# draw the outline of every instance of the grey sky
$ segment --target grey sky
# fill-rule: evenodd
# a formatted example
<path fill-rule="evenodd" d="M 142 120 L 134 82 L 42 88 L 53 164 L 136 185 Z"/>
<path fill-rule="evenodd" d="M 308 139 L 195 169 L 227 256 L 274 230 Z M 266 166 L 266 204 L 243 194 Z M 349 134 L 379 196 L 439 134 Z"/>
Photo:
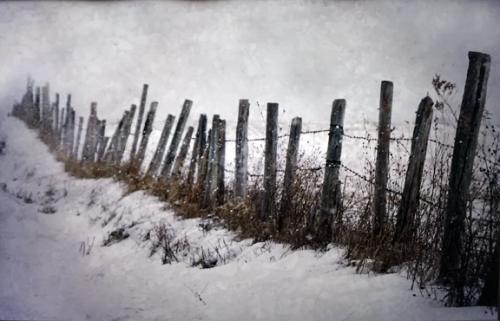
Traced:
<path fill-rule="evenodd" d="M 251 118 L 262 120 L 255 102 L 263 106 L 269 101 L 280 102 L 282 121 L 301 115 L 310 128 L 327 125 L 331 102 L 336 98 L 347 98 L 346 124 L 354 123 L 364 119 L 376 121 L 380 80 L 394 80 L 394 122 L 413 121 L 418 101 L 431 90 L 431 80 L 436 72 L 457 83 L 458 91 L 453 103 L 460 103 L 467 65 L 467 52 L 471 50 L 487 52 L 493 57 L 486 107 L 500 120 L 500 70 L 497 66 L 500 58 L 500 2 L 492 1 L 423 2 L 327 1 L 226 1 L 177 2 L 0 2 L 0 101 L 4 110 L 10 109 L 13 100 L 21 95 L 28 72 L 39 82 L 50 81 L 52 88 L 63 94 L 71 91 L 76 109 L 86 116 L 91 100 L 98 101 L 101 115 L 110 120 L 119 118 L 124 108 L 138 101 L 143 81 L 151 84 L 150 98 L 159 101 L 159 114 L 162 120 L 166 112 L 177 113 L 185 97 L 194 100 L 193 112 L 219 113 L 229 121 L 235 120 L 238 98 L 249 98 L 253 107 Z"/>

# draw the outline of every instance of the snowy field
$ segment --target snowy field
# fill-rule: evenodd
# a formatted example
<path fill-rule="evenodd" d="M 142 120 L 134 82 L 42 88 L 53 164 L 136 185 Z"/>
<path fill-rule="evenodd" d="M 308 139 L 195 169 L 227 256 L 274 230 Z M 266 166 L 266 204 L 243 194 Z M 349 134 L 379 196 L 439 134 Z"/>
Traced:
<path fill-rule="evenodd" d="M 203 229 L 200 219 L 180 220 L 158 200 L 141 192 L 125 195 L 123 186 L 109 179 L 85 180 L 69 177 L 43 144 L 19 121 L 13 118 L 3 118 L 0 123 L 0 137 L 8 143 L 0 161 L 0 319 L 27 320 L 303 320 L 398 320 L 495 320 L 496 313 L 485 307 L 447 308 L 417 290 L 410 291 L 411 283 L 402 274 L 356 274 L 354 268 L 345 266 L 341 249 L 333 248 L 325 253 L 302 250 L 292 252 L 287 247 L 269 242 L 252 244 L 249 240 L 236 240 L 232 234 L 220 228 Z M 162 265 L 158 254 L 149 257 L 150 242 L 145 240 L 144 233 L 159 221 L 165 223 L 190 244 L 178 263 Z M 200 254 L 200 249 L 215 248 L 224 244 L 220 262 L 210 270 L 190 266 L 191 259 Z M 101 246 L 109 232 L 121 227 L 131 235 L 128 239 L 108 246 Z"/>

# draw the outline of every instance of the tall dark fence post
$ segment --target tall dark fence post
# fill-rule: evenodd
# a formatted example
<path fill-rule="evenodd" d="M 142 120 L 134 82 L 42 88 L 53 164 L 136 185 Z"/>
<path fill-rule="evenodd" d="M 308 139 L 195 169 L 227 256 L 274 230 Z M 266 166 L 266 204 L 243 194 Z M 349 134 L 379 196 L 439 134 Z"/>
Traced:
<path fill-rule="evenodd" d="M 202 157 L 202 155 L 205 143 L 205 133 L 206 129 L 207 119 L 205 114 L 201 114 L 199 119 L 198 124 L 195 141 L 192 151 L 187 180 L 188 185 L 192 185 L 194 177 L 196 170 L 196 166 L 200 157 Z"/>
<path fill-rule="evenodd" d="M 180 150 L 176 158 L 174 166 L 172 172 L 172 176 L 173 178 L 177 178 L 181 177 L 182 171 L 183 166 L 188 153 L 191 140 L 194 129 L 192 126 L 189 126 L 182 142 Z"/>
<path fill-rule="evenodd" d="M 202 155 L 199 161 L 197 181 L 196 182 L 196 186 L 200 194 L 199 201 L 201 209 L 202 208 L 206 207 L 206 194 L 207 186 L 208 166 L 208 162 L 210 155 L 211 144 L 212 136 L 212 131 L 213 130 L 209 129 L 207 135 L 207 142 Z"/>
<path fill-rule="evenodd" d="M 59 145 L 62 151 L 65 152 L 66 152 L 64 148 L 65 148 L 65 140 L 64 136 L 66 128 L 65 117 L 66 112 L 66 108 L 61 108 L 60 123 L 59 131 L 58 136 L 60 142 Z"/>
<path fill-rule="evenodd" d="M 120 165 L 122 161 L 126 147 L 127 142 L 130 135 L 132 123 L 137 107 L 137 106 L 133 104 L 128 112 L 124 118 L 123 127 L 118 137 L 117 151 L 116 156 L 116 165 Z"/>
<path fill-rule="evenodd" d="M 462 242 L 465 229 L 466 207 L 472 174 L 472 170 L 476 149 L 479 130 L 484 109 L 490 65 L 490 55 L 476 52 L 468 52 L 469 63 L 460 113 L 458 121 L 453 152 L 449 181 L 448 198 L 445 221 L 439 279 L 445 284 L 450 284 L 452 288 L 451 300 L 459 300 L 451 303 L 461 305 L 463 298 L 463 286 L 460 275 L 460 260 L 462 253 Z"/>
<path fill-rule="evenodd" d="M 35 99 L 33 117 L 33 125 L 38 128 L 39 128 L 40 124 L 40 87 L 38 86 L 37 85 L 36 90 Z"/>
<path fill-rule="evenodd" d="M 248 130 L 249 102 L 245 99 L 239 100 L 239 106 L 238 119 L 236 131 L 236 142 L 235 177 L 234 193 L 236 197 L 244 197 L 246 196 L 248 180 L 248 136 L 247 138 Z"/>
<path fill-rule="evenodd" d="M 120 136 L 127 117 L 130 112 L 129 110 L 125 110 L 123 115 L 118 124 L 112 136 L 111 137 L 110 141 L 105 153 L 104 157 L 104 161 L 108 163 L 115 164 L 117 158 Z"/>
<path fill-rule="evenodd" d="M 267 106 L 266 131 L 265 151 L 264 168 L 264 194 L 262 204 L 261 219 L 266 220 L 269 218 L 274 218 L 275 210 L 276 185 L 277 171 L 277 153 L 278 119 L 278 103 L 268 103 Z"/>
<path fill-rule="evenodd" d="M 130 154 L 130 161 L 132 162 L 135 158 L 135 156 L 139 139 L 141 126 L 142 126 L 143 118 L 147 97 L 148 88 L 148 84 L 144 84 L 141 96 L 141 100 L 140 102 L 138 116 L 136 125 L 135 130 L 133 142 Z"/>
<path fill-rule="evenodd" d="M 156 176 L 157 173 L 162 161 L 168 139 L 175 120 L 175 116 L 168 114 L 167 118 L 164 124 L 160 138 L 156 149 L 152 159 L 148 168 L 147 175 L 152 176 Z"/>
<path fill-rule="evenodd" d="M 182 109 L 181 113 L 176 126 L 175 131 L 166 156 L 163 167 L 161 171 L 161 177 L 164 179 L 168 179 L 174 162 L 178 147 L 180 143 L 184 129 L 186 123 L 192 106 L 192 101 L 188 100 L 185 100 Z"/>
<path fill-rule="evenodd" d="M 208 153 L 206 174 L 204 191 L 204 195 L 202 205 L 203 208 L 211 208 L 213 204 L 213 198 L 216 187 L 216 148 L 216 143 L 218 140 L 218 124 L 220 120 L 220 116 L 217 114 L 213 116 L 212 123 L 212 127 L 210 132 L 209 147 Z"/>
<path fill-rule="evenodd" d="M 50 101 L 49 88 L 49 84 L 47 83 L 46 85 L 42 87 L 42 98 L 41 96 L 42 102 L 42 136 L 46 136 L 48 134 L 49 124 L 49 117 Z"/>
<path fill-rule="evenodd" d="M 217 169 L 217 185 L 215 198 L 216 200 L 216 204 L 220 206 L 224 204 L 225 192 L 224 176 L 225 166 L 225 147 L 226 133 L 225 135 L 226 127 L 226 120 L 220 120 L 218 126 L 218 135 L 216 155 L 217 165 L 216 163 Z"/>
<path fill-rule="evenodd" d="M 281 230 L 289 222 L 289 211 L 291 207 L 291 203 L 293 202 L 293 195 L 298 156 L 300 138 L 302 127 L 302 119 L 299 117 L 295 117 L 292 121 L 290 129 L 290 133 L 286 157 L 285 174 L 284 176 L 283 193 L 281 200 L 280 212 L 277 218 L 276 222 L 278 230 Z"/>
<path fill-rule="evenodd" d="M 67 131 L 68 141 L 68 149 L 67 155 L 70 157 L 74 146 L 75 132 L 75 120 L 76 114 L 74 109 L 70 107 L 68 108 L 67 115 L 69 112 L 69 116 L 68 120 L 69 120 Z"/>
<path fill-rule="evenodd" d="M 84 121 L 83 117 L 80 116 L 79 118 L 77 134 L 74 151 L 72 150 L 68 151 L 72 154 L 72 158 L 75 160 L 79 159 L 78 158 L 78 153 L 81 139 L 81 135 L 83 127 L 83 121 Z"/>
<path fill-rule="evenodd" d="M 380 235 L 384 230 L 387 219 L 386 200 L 389 165 L 390 136 L 391 130 L 391 117 L 392 109 L 393 87 L 393 83 L 389 81 L 382 81 L 381 86 L 380 101 L 378 130 L 377 151 L 375 175 L 375 187 L 373 205 L 373 234 L 376 236 Z"/>
<path fill-rule="evenodd" d="M 94 160 L 95 150 L 94 145 L 95 147 L 95 142 L 97 138 L 97 121 L 98 123 L 97 114 L 97 103 L 92 101 L 91 106 L 90 116 L 88 117 L 86 133 L 83 147 L 82 156 L 82 162 L 93 162 Z"/>
<path fill-rule="evenodd" d="M 434 103 L 431 98 L 427 96 L 420 102 L 417 113 L 412 139 L 411 151 L 405 181 L 403 192 L 397 214 L 396 230 L 394 236 L 394 242 L 404 241 L 409 239 L 413 236 L 415 227 L 414 224 L 415 215 L 417 211 L 419 202 L 421 183 L 425 160 L 429 134 L 432 122 L 433 106 Z"/>
<path fill-rule="evenodd" d="M 102 120 L 98 121 L 97 141 L 96 160 L 97 162 L 101 162 L 102 160 L 105 149 L 105 138 L 106 120 Z"/>
<path fill-rule="evenodd" d="M 320 202 L 320 208 L 316 218 L 315 227 L 318 241 L 330 241 L 332 237 L 332 233 L 341 220 L 339 209 L 341 205 L 341 191 L 339 175 L 341 164 L 341 160 L 343 131 L 346 102 L 344 99 L 335 99 L 332 105 L 326 161 L 324 177 Z"/>
<path fill-rule="evenodd" d="M 54 139 L 53 143 L 57 145 L 59 142 L 59 140 L 57 134 L 59 131 L 59 99 L 60 97 L 58 93 L 56 93 L 56 98 L 54 104 L 54 121 L 55 119 L 54 126 L 54 131 L 53 129 L 54 135 Z"/>
<path fill-rule="evenodd" d="M 153 125 L 157 107 L 159 103 L 155 101 L 151 103 L 150 108 L 147 115 L 142 134 L 142 138 L 138 152 L 133 161 L 133 165 L 136 166 L 137 170 L 140 171 L 145 155 L 150 135 L 153 129 Z"/>

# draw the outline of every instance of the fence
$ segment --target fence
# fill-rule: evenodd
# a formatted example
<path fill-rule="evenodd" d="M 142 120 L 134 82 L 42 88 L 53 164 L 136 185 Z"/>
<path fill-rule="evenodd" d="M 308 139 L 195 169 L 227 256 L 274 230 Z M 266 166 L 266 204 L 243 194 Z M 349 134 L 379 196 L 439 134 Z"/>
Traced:
<path fill-rule="evenodd" d="M 132 145 L 127 169 L 147 178 L 166 183 L 182 179 L 181 172 L 187 167 L 187 185 L 199 192 L 198 209 L 209 210 L 247 197 L 249 176 L 263 178 L 263 190 L 258 208 L 260 220 L 268 222 L 277 230 L 283 229 L 287 221 L 288 205 L 293 195 L 291 184 L 297 171 L 322 171 L 324 176 L 319 204 L 314 211 L 313 224 L 315 238 L 329 242 L 343 220 L 339 208 L 342 201 L 340 171 L 344 170 L 374 186 L 372 214 L 372 231 L 374 238 L 387 232 L 387 193 L 395 193 L 401 197 L 392 242 L 404 242 L 412 237 L 415 230 L 415 216 L 420 201 L 435 205 L 420 195 L 423 170 L 428 143 L 436 144 L 442 147 L 453 149 L 452 170 L 450 174 L 450 191 L 447 205 L 441 273 L 443 283 L 459 282 L 457 272 L 461 253 L 460 242 L 451 241 L 459 237 L 464 229 L 465 211 L 465 194 L 469 188 L 482 113 L 484 108 L 489 66 L 489 55 L 471 52 L 466 84 L 454 146 L 429 138 L 434 103 L 430 97 L 423 98 L 419 105 L 412 137 L 391 137 L 391 120 L 393 84 L 389 80 L 381 83 L 378 138 L 352 135 L 344 132 L 344 116 L 347 102 L 340 98 L 333 102 L 329 129 L 302 131 L 302 119 L 297 117 L 292 120 L 289 134 L 278 135 L 278 103 L 268 103 L 265 137 L 248 138 L 249 100 L 240 99 L 235 139 L 226 139 L 226 121 L 219 115 L 214 115 L 209 129 L 206 114 L 200 115 L 197 128 L 186 127 L 192 104 L 191 100 L 185 100 L 178 118 L 169 114 L 163 125 L 160 139 L 145 173 L 140 172 L 155 118 L 158 102 L 152 102 L 144 120 L 149 85 L 144 84 L 138 111 L 135 104 L 125 111 L 114 133 L 106 137 L 106 120 L 98 118 L 97 103 L 91 104 L 85 135 L 81 143 L 83 118 L 79 116 L 77 129 L 75 111 L 71 106 L 71 95 L 67 96 L 66 108 L 60 108 L 58 93 L 54 102 L 50 104 L 49 85 L 33 88 L 34 82 L 30 81 L 20 104 L 14 105 L 13 114 L 40 132 L 42 139 L 65 157 L 84 166 L 95 164 L 122 166 L 126 147 L 131 136 Z M 343 138 L 378 142 L 375 175 L 373 180 L 341 163 Z M 296 164 L 301 136 L 328 132 L 329 137 L 324 166 L 305 168 Z M 411 146 L 403 191 L 396 191 L 387 186 L 389 163 L 390 143 L 410 142 Z M 248 143 L 265 142 L 264 173 L 249 173 Z M 288 139 L 285 168 L 277 169 L 277 141 L 284 138 Z M 236 148 L 234 170 L 225 167 L 225 144 L 234 141 Z M 285 175 L 280 209 L 277 206 L 277 174 L 280 170 Z M 234 188 L 228 189 L 225 183 L 225 175 L 234 176 Z M 131 133 L 135 117 L 135 132 Z M 186 159 L 191 147 L 191 159 Z M 77 159 L 81 145 L 81 158 Z"/>

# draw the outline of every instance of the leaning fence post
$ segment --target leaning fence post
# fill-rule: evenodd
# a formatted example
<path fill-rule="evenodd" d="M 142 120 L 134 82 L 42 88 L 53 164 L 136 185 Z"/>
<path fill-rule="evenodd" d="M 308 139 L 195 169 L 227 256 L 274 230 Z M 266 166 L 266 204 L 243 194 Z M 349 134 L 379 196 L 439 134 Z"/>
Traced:
<path fill-rule="evenodd" d="M 167 142 L 172 128 L 175 120 L 175 116 L 168 114 L 167 118 L 164 124 L 160 138 L 156 149 L 152 159 L 148 168 L 147 175 L 152 176 L 156 176 L 156 175 L 161 164 L 166 147 Z"/>
<path fill-rule="evenodd" d="M 213 115 L 212 122 L 212 127 L 210 133 L 209 145 L 207 163 L 206 175 L 204 185 L 204 195 L 202 205 L 203 208 L 210 208 L 213 204 L 213 198 L 214 192 L 216 188 L 216 143 L 218 140 L 218 124 L 220 120 L 220 116 L 217 114 Z"/>
<path fill-rule="evenodd" d="M 192 126 L 189 126 L 187 130 L 181 145 L 181 147 L 175 161 L 172 172 L 172 177 L 174 178 L 178 178 L 181 176 L 181 172 L 188 152 L 192 136 L 194 129 Z"/>
<path fill-rule="evenodd" d="M 140 102 L 138 116 L 136 125 L 135 130 L 133 142 L 130 154 L 130 158 L 131 164 L 134 160 L 138 142 L 139 141 L 140 131 L 142 125 L 143 117 L 145 109 L 146 102 L 148 89 L 148 84 L 144 84 L 141 96 L 141 100 Z"/>
<path fill-rule="evenodd" d="M 123 127 L 118 137 L 118 141 L 116 153 L 116 165 L 120 165 L 122 161 L 126 147 L 127 142 L 130 135 L 131 128 L 133 120 L 137 107 L 133 104 L 128 112 L 124 118 Z"/>
<path fill-rule="evenodd" d="M 249 103 L 247 99 L 241 99 L 239 103 L 238 119 L 236 131 L 236 143 L 235 141 L 236 148 L 235 171 L 235 183 L 234 192 L 236 197 L 245 197 L 247 192 L 248 170 L 248 137 L 247 139 L 248 129 Z"/>
<path fill-rule="evenodd" d="M 276 185 L 277 171 L 277 153 L 278 119 L 278 103 L 268 103 L 267 106 L 266 131 L 265 151 L 264 168 L 264 180 L 263 184 L 264 190 L 264 195 L 262 203 L 261 219 L 266 220 L 269 218 L 274 218 L 275 210 Z"/>
<path fill-rule="evenodd" d="M 98 120 L 97 131 L 97 142 L 96 157 L 96 161 L 101 163 L 105 148 L 105 136 L 106 120 L 100 120 L 99 122 Z"/>
<path fill-rule="evenodd" d="M 198 124 L 195 140 L 192 151 L 187 180 L 187 185 L 192 185 L 194 177 L 196 170 L 196 166 L 198 162 L 198 159 L 202 156 L 203 150 L 205 143 L 205 137 L 206 125 L 207 119 L 205 114 L 201 114 L 199 119 Z"/>
<path fill-rule="evenodd" d="M 377 151 L 375 175 L 375 182 L 373 206 L 373 235 L 378 236 L 383 232 L 387 220 L 386 205 L 387 184 L 388 178 L 391 123 L 392 102 L 393 94 L 393 83 L 389 81 L 382 81 L 381 86 L 380 101 L 378 130 Z"/>
<path fill-rule="evenodd" d="M 280 212 L 276 220 L 277 229 L 280 230 L 288 223 L 289 213 L 290 207 L 292 202 L 295 176 L 296 172 L 300 138 L 302 127 L 302 120 L 299 116 L 292 119 L 286 157 L 285 173 L 284 175 L 283 194 L 281 200 Z"/>
<path fill-rule="evenodd" d="M 216 181 L 216 192 L 215 196 L 216 204 L 220 206 L 224 204 L 225 188 L 224 180 L 225 162 L 225 147 L 226 133 L 225 135 L 226 127 L 226 120 L 220 120 L 218 125 L 218 137 L 216 149 L 217 170 Z"/>
<path fill-rule="evenodd" d="M 397 214 L 396 219 L 396 227 L 393 241 L 396 242 L 407 240 L 413 236 L 414 232 L 414 224 L 415 214 L 418 208 L 420 193 L 420 189 L 425 160 L 429 134 L 432 122 L 433 104 L 432 98 L 428 97 L 423 98 L 418 107 L 414 130 L 413 132 L 411 149 L 408 166 L 406 174 L 403 192 Z"/>
<path fill-rule="evenodd" d="M 75 147 L 73 151 L 69 150 L 70 155 L 71 154 L 73 159 L 76 160 L 78 159 L 78 153 L 81 139 L 81 135 L 83 126 L 83 121 L 84 121 L 83 117 L 80 116 L 79 118 L 77 134 L 76 140 Z"/>
<path fill-rule="evenodd" d="M 182 108 L 181 113 L 176 126 L 175 131 L 166 156 L 163 167 L 161 171 L 161 177 L 164 179 L 168 179 L 174 162 L 177 150 L 181 140 L 185 125 L 187 121 L 191 108 L 192 104 L 192 100 L 185 100 Z"/>
<path fill-rule="evenodd" d="M 317 239 L 321 241 L 330 241 L 335 227 L 341 220 L 339 209 L 341 205 L 341 196 L 339 174 L 341 162 L 343 131 L 346 102 L 344 99 L 335 99 L 332 105 L 330 122 L 328 146 L 327 150 L 325 170 L 320 203 L 320 208 L 316 218 L 315 227 L 317 235 Z"/>
<path fill-rule="evenodd" d="M 142 164 L 146 151 L 149 137 L 153 129 L 153 124 L 158 104 L 156 101 L 151 103 L 150 108 L 147 115 L 142 134 L 142 137 L 139 149 L 135 157 L 132 161 L 133 166 L 135 166 L 139 172 L 140 171 Z"/>
<path fill-rule="evenodd" d="M 90 116 L 88 117 L 86 133 L 83 147 L 82 156 L 82 162 L 90 162 L 94 161 L 95 147 L 94 149 L 95 144 L 97 128 L 97 103 L 92 101 L 91 106 Z"/>
<path fill-rule="evenodd" d="M 446 212 L 439 278 L 444 284 L 450 284 L 456 290 L 460 291 L 464 288 L 460 279 L 460 260 L 462 253 L 462 241 L 465 228 L 466 208 L 469 188 L 472 176 L 472 170 L 476 149 L 479 130 L 484 109 L 490 65 L 490 56 L 479 52 L 468 52 L 469 63 L 460 113 L 458 121 L 455 139 L 449 180 L 448 197 Z M 456 298 L 449 298 L 453 300 L 461 300 L 453 303 L 458 303 L 463 299 L 459 291 Z"/>

